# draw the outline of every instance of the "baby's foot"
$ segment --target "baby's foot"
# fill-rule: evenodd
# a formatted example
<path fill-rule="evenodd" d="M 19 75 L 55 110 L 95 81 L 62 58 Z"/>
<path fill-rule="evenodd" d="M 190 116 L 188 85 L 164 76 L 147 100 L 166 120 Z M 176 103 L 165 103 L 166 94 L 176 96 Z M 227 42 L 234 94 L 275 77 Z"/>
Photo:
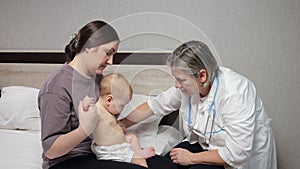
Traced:
<path fill-rule="evenodd" d="M 148 147 L 146 148 L 141 150 L 141 155 L 146 159 L 151 157 L 155 155 L 155 151 L 154 147 Z"/>

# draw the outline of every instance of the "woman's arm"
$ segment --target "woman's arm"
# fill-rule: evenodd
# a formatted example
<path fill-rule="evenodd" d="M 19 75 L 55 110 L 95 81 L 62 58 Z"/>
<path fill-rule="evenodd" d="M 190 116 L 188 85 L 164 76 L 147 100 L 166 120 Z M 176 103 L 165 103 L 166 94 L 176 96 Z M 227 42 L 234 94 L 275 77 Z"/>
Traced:
<path fill-rule="evenodd" d="M 83 128 L 80 125 L 78 128 L 66 134 L 59 136 L 52 145 L 45 153 L 45 156 L 50 159 L 53 159 L 61 156 L 67 153 L 73 149 L 73 148 L 87 137 L 87 135 Z"/>
<path fill-rule="evenodd" d="M 50 148 L 45 152 L 45 156 L 50 159 L 51 159 L 62 156 L 70 151 L 78 144 L 82 141 L 93 132 L 98 122 L 99 118 L 99 114 L 94 106 L 89 107 L 88 111 L 84 111 L 83 108 L 83 104 L 81 100 L 78 106 L 79 121 L 80 123 L 78 127 L 78 128 L 65 134 L 58 136 Z"/>
<path fill-rule="evenodd" d="M 157 96 L 152 98 L 146 102 L 137 107 L 137 108 L 121 121 L 127 126 L 125 127 L 129 127 L 151 116 L 155 114 L 154 112 L 158 113 L 160 115 L 164 116 L 180 108 L 181 100 L 181 93 L 179 89 L 177 89 L 173 86 L 168 89 L 168 90 L 163 92 Z"/>
<path fill-rule="evenodd" d="M 121 120 L 123 124 L 127 127 L 129 127 L 149 117 L 154 114 L 150 108 L 147 102 L 145 102 L 140 105 L 128 115 L 128 116 Z"/>

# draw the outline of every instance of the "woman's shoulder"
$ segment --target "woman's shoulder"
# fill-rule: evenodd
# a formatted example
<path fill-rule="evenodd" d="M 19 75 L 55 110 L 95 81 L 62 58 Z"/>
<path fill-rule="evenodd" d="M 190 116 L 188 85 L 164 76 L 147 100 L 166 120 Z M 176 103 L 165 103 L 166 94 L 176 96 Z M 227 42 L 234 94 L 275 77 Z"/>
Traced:
<path fill-rule="evenodd" d="M 246 91 L 244 90 L 249 90 L 249 88 L 253 88 L 254 87 L 253 83 L 249 79 L 242 75 L 238 73 L 233 70 L 228 68 L 222 67 L 221 70 L 221 78 L 223 83 L 223 87 L 230 92 L 244 93 Z"/>
<path fill-rule="evenodd" d="M 69 88 L 71 87 L 73 72 L 72 68 L 66 64 L 63 64 L 63 65 L 53 72 L 51 74 L 41 87 L 41 89 L 40 94 L 45 93 L 61 93 L 65 88 Z"/>

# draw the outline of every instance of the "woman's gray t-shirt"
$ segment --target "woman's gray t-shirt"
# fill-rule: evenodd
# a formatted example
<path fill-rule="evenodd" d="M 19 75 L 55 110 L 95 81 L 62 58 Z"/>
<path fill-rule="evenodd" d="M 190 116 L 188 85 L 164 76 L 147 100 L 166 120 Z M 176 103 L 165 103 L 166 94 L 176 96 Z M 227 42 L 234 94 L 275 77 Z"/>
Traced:
<path fill-rule="evenodd" d="M 81 75 L 68 64 L 63 64 L 59 69 L 52 73 L 50 77 L 45 81 L 40 90 L 38 98 L 38 103 L 40 111 L 41 121 L 41 135 L 43 151 L 47 151 L 52 145 L 58 136 L 65 134 L 77 128 L 79 124 L 77 113 L 77 107 L 80 101 L 86 96 L 93 97 L 96 102 L 99 96 L 99 84 L 103 75 L 98 75 L 94 77 L 88 78 Z M 91 138 L 88 137 L 76 146 L 69 152 L 65 155 L 54 159 L 48 159 L 43 153 L 43 169 L 46 169 L 56 164 L 71 158 L 82 155 L 93 154 L 90 148 L 91 142 Z"/>

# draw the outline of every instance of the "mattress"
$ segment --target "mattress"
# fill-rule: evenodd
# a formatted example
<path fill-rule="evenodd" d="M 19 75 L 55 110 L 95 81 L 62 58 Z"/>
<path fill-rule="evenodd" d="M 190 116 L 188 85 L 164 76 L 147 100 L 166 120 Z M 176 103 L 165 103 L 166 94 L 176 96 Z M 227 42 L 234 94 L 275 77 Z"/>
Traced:
<path fill-rule="evenodd" d="M 41 157 L 42 149 L 40 139 L 40 131 L 15 130 L 5 129 L 0 129 L 0 169 L 42 169 L 42 155 Z"/>

